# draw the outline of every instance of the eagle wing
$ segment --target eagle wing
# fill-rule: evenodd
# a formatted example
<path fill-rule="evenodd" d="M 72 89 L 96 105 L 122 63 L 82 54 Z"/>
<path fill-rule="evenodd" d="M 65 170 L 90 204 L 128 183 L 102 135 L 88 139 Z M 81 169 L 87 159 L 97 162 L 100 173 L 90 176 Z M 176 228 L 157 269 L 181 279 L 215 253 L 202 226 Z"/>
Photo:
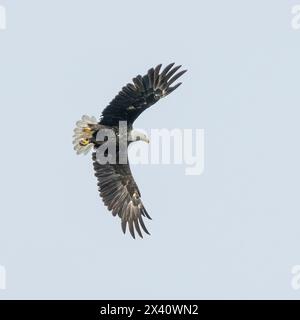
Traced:
<path fill-rule="evenodd" d="M 118 215 L 121 219 L 121 224 L 123 232 L 125 233 L 127 224 L 132 237 L 135 238 L 135 231 L 143 238 L 141 227 L 146 234 L 150 234 L 145 226 L 142 216 L 151 219 L 144 206 L 141 200 L 141 195 L 132 175 L 128 161 L 127 164 L 98 164 L 96 152 L 92 154 L 93 160 L 93 164 L 95 171 L 95 175 L 98 180 L 98 185 L 99 191 L 104 203 L 114 216 Z"/>
<path fill-rule="evenodd" d="M 118 94 L 103 111 L 100 121 L 100 124 L 111 126 L 118 126 L 120 121 L 126 121 L 129 126 L 134 122 L 141 113 L 162 98 L 169 94 L 181 85 L 181 83 L 171 86 L 178 78 L 184 74 L 187 70 L 177 72 L 181 66 L 174 66 L 174 62 L 168 65 L 160 72 L 161 68 L 161 64 L 154 68 L 149 69 L 148 73 L 143 76 L 139 75 L 133 78 L 133 83 L 129 83 L 125 86 L 122 89 Z"/>

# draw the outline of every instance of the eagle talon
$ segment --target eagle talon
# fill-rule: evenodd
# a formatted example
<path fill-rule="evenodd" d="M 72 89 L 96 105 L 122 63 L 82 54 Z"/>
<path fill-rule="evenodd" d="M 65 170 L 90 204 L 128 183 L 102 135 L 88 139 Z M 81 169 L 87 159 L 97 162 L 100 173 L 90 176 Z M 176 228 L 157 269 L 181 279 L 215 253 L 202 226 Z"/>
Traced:
<path fill-rule="evenodd" d="M 81 146 L 85 146 L 89 144 L 90 142 L 90 140 L 88 139 L 81 139 L 79 142 L 79 143 Z"/>

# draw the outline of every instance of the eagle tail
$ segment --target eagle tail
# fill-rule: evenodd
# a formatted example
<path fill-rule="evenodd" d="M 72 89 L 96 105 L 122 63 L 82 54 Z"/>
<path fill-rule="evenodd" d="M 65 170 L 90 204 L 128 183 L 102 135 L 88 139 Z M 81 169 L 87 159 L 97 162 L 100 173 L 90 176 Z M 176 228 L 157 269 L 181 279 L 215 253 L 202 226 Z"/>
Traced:
<path fill-rule="evenodd" d="M 83 114 L 82 119 L 76 122 L 76 126 L 74 130 L 73 141 L 74 149 L 78 155 L 81 154 L 85 154 L 85 155 L 93 148 L 94 144 L 92 141 L 92 138 L 98 125 L 98 123 L 95 117 L 91 117 Z"/>

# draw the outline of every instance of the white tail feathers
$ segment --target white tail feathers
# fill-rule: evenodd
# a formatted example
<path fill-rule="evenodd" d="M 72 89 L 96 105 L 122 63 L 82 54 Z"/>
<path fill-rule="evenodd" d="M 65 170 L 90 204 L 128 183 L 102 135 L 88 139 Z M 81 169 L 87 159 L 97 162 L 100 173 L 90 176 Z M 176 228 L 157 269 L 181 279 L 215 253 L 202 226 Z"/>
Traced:
<path fill-rule="evenodd" d="M 77 154 L 86 154 L 91 150 L 94 145 L 91 141 L 91 137 L 92 138 L 95 131 L 94 130 L 95 126 L 98 124 L 97 120 L 94 116 L 92 117 L 86 116 L 88 115 L 83 115 L 81 119 L 82 120 L 77 121 L 76 123 L 76 127 L 74 130 L 73 140 L 74 150 L 75 150 Z"/>

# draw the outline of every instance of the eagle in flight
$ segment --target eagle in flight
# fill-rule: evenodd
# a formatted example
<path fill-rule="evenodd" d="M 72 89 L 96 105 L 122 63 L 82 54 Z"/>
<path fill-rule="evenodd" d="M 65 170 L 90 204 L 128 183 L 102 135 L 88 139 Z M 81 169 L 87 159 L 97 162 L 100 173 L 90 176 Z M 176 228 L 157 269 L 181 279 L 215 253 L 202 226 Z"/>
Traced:
<path fill-rule="evenodd" d="M 132 175 L 127 156 L 127 148 L 130 143 L 140 140 L 149 143 L 149 139 L 145 134 L 133 129 L 133 123 L 143 111 L 153 105 L 159 100 L 172 92 L 181 85 L 181 82 L 171 86 L 175 81 L 184 74 L 187 70 L 178 71 L 182 66 L 175 66 L 172 62 L 161 71 L 162 64 L 148 70 L 144 76 L 138 75 L 120 91 L 103 111 L 99 121 L 95 117 L 91 117 L 84 115 L 76 124 L 73 138 L 74 150 L 79 154 L 86 154 L 93 148 L 92 156 L 95 175 L 97 178 L 99 191 L 104 203 L 114 216 L 119 216 L 121 220 L 121 227 L 125 234 L 127 226 L 134 239 L 136 231 L 140 237 L 143 237 L 141 229 L 146 233 L 150 235 L 144 223 L 143 217 L 151 219 L 142 202 L 139 189 Z M 111 161 L 109 147 L 106 148 L 101 161 L 99 161 L 98 152 L 108 141 L 107 130 L 112 131 L 115 135 L 115 161 Z M 126 130 L 120 130 L 120 123 L 126 123 Z M 121 141 L 125 141 L 125 148 L 121 148 Z M 126 161 L 119 161 L 125 157 Z M 103 137 L 99 139 L 99 134 Z"/>

